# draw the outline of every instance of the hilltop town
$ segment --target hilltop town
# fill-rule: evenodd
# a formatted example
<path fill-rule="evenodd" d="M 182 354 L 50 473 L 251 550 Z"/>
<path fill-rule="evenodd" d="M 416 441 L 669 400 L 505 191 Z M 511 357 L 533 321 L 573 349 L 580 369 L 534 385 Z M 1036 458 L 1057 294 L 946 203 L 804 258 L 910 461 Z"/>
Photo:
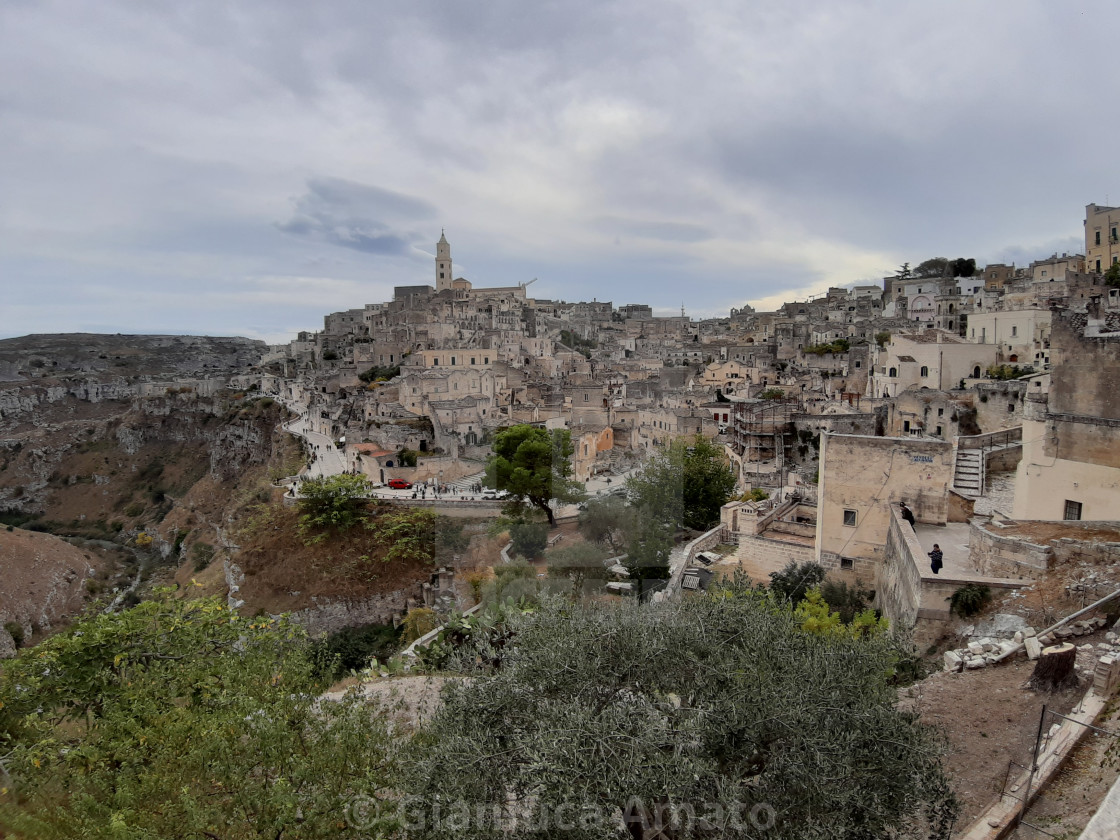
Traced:
<path fill-rule="evenodd" d="M 920 657 L 951 675 L 990 669 L 988 688 L 1022 675 L 1050 644 L 1078 641 L 1073 672 L 1105 698 L 1120 682 L 1120 638 L 1104 631 L 1120 610 L 1099 602 L 1120 588 L 1120 239 L 1120 207 L 1087 206 L 1084 254 L 1057 254 L 1023 267 L 938 257 L 902 267 L 880 284 L 856 284 L 762 313 L 745 304 L 721 318 L 657 317 L 649 304 L 533 298 L 532 283 L 493 288 L 455 275 L 450 242 L 440 235 L 431 284 L 396 287 L 392 300 L 325 315 L 323 328 L 277 346 L 243 340 L 168 336 L 33 336 L 0 342 L 0 510 L 8 527 L 0 540 L 12 567 L 0 603 L 0 656 L 42 640 L 92 601 L 109 611 L 142 601 L 149 587 L 165 582 L 219 596 L 233 609 L 294 618 L 314 636 L 379 625 L 391 636 L 425 610 L 443 619 L 501 592 L 511 572 L 523 578 L 568 577 L 556 548 L 581 543 L 588 504 L 635 501 L 634 478 L 677 442 L 693 450 L 707 440 L 734 486 L 705 528 L 678 526 L 663 577 L 647 590 L 613 539 L 594 547 L 598 573 L 577 575 L 591 599 L 686 600 L 713 586 L 771 585 L 814 570 L 861 608 L 869 607 Z M 563 467 L 585 502 L 559 502 L 542 552 L 520 567 L 510 557 L 508 509 L 487 468 L 503 431 L 522 425 L 570 436 L 571 458 Z M 371 555 L 366 543 L 304 540 L 294 512 L 309 481 L 361 475 L 378 510 L 429 510 L 448 541 L 410 558 Z M 977 703 L 976 685 L 924 681 L 936 702 L 917 710 L 949 728 L 958 778 L 985 778 L 1004 771 L 968 737 L 974 712 L 947 716 L 948 706 Z M 1018 733 L 1038 711 L 1027 702 L 1007 711 L 1006 750 L 1026 749 Z M 960 784 L 967 817 L 984 820 L 992 792 Z"/>

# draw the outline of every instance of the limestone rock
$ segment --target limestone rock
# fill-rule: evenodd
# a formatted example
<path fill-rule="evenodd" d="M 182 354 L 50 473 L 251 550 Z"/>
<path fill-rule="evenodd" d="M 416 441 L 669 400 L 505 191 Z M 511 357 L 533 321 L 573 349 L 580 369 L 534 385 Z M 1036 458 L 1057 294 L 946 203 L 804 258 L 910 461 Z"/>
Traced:
<path fill-rule="evenodd" d="M 1029 659 L 1032 660 L 1037 660 L 1041 654 L 1042 645 L 1036 637 L 1029 637 L 1023 642 Z"/>

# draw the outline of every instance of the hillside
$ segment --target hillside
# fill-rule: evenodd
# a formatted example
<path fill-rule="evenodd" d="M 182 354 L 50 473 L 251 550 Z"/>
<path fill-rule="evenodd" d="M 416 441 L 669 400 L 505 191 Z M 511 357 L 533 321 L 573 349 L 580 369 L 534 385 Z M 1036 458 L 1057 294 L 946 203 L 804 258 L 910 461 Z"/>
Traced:
<path fill-rule="evenodd" d="M 90 598 L 101 589 L 100 574 L 116 565 L 104 549 L 80 548 L 50 534 L 3 528 L 0 532 L 0 568 L 4 569 L 0 582 L 0 637 L 0 657 L 11 656 L 17 642 L 33 643 L 82 610 Z"/>

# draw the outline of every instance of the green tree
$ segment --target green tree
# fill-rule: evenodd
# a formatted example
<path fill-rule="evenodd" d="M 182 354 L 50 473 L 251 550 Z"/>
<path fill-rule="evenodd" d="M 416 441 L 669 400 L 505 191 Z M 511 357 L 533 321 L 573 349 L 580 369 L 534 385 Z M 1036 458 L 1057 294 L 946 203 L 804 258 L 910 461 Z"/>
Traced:
<path fill-rule="evenodd" d="M 548 526 L 543 522 L 532 520 L 515 520 L 508 527 L 514 553 L 523 557 L 531 559 L 539 556 L 547 546 L 548 532 Z"/>
<path fill-rule="evenodd" d="M 974 275 L 976 271 L 976 263 L 975 259 L 969 258 L 959 258 L 952 261 L 950 265 L 951 272 L 951 276 L 956 277 L 970 277 Z"/>
<path fill-rule="evenodd" d="M 875 340 L 879 347 L 884 347 L 890 340 L 891 335 L 889 331 L 876 332 Z"/>
<path fill-rule="evenodd" d="M 569 582 L 573 599 L 577 597 L 593 586 L 600 586 L 607 577 L 607 570 L 604 564 L 606 556 L 602 550 L 591 544 L 584 542 L 551 551 L 547 557 L 549 577 L 560 578 Z"/>
<path fill-rule="evenodd" d="M 33 838 L 147 838 L 151 837 L 302 838 L 363 836 L 340 819 L 354 794 L 382 788 L 393 776 L 391 746 L 382 721 L 355 697 L 339 703 L 320 701 L 322 671 L 302 630 L 281 620 L 246 620 L 229 611 L 218 599 L 186 600 L 163 596 L 121 613 L 92 615 L 5 663 L 0 676 L 0 747 L 13 795 L 0 798 L 0 835 Z"/>
<path fill-rule="evenodd" d="M 580 532 L 586 539 L 596 543 L 606 543 L 614 550 L 626 542 L 626 535 L 633 527 L 633 511 L 627 504 L 625 500 L 616 496 L 607 496 L 589 500 L 578 518 L 578 527 Z"/>
<path fill-rule="evenodd" d="M 663 585 L 657 582 L 667 580 L 671 575 L 670 562 L 673 529 L 667 524 L 639 514 L 627 548 L 627 553 L 622 562 L 640 600 L 645 601 L 651 594 Z"/>
<path fill-rule="evenodd" d="M 365 519 L 366 505 L 372 486 L 365 476 L 342 474 L 303 481 L 300 490 L 299 509 L 301 513 L 300 528 L 305 533 L 315 529 L 323 532 L 347 530 Z"/>
<path fill-rule="evenodd" d="M 1108 269 L 1103 275 L 1108 286 L 1112 287 L 1116 287 L 1120 286 L 1120 262 L 1115 262 L 1110 265 Z"/>
<path fill-rule="evenodd" d="M 769 388 L 762 391 L 758 396 L 759 399 L 766 400 L 780 400 L 785 398 L 786 394 L 781 388 Z"/>
<path fill-rule="evenodd" d="M 896 275 L 897 279 L 904 280 L 911 278 L 912 273 L 909 262 L 904 262 L 897 270 Z"/>
<path fill-rule="evenodd" d="M 719 521 L 720 507 L 729 500 L 735 484 L 735 478 L 727 464 L 722 448 L 698 435 L 691 439 L 677 439 L 653 455 L 643 466 L 641 470 L 627 481 L 627 489 L 633 504 L 646 520 L 658 523 L 673 531 L 682 526 L 696 530 L 706 530 Z"/>
<path fill-rule="evenodd" d="M 826 572 L 821 565 L 813 561 L 799 562 L 791 561 L 781 570 L 770 574 L 770 591 L 777 600 L 792 606 L 800 604 L 805 598 L 809 590 L 818 587 L 824 579 Z"/>
<path fill-rule="evenodd" d="M 556 523 L 551 504 L 553 500 L 565 503 L 579 502 L 585 497 L 582 488 L 571 479 L 573 449 L 569 430 L 548 430 L 521 423 L 498 432 L 493 443 L 493 454 L 488 462 L 486 472 L 486 486 L 507 492 L 512 495 L 514 512 L 526 503 L 546 513 L 550 527 Z"/>
<path fill-rule="evenodd" d="M 945 276 L 949 268 L 950 261 L 947 258 L 939 257 L 925 260 L 917 265 L 913 272 L 912 277 L 916 279 L 933 278 L 939 278 Z"/>
<path fill-rule="evenodd" d="M 403 446 L 398 452 L 398 464 L 402 467 L 410 468 L 417 466 L 418 457 L 419 453 Z"/>
<path fill-rule="evenodd" d="M 435 818 L 437 801 L 447 819 L 451 803 L 470 803 L 472 814 L 510 817 L 503 838 L 562 837 L 573 840 L 623 836 L 646 840 L 656 837 L 765 837 L 769 840 L 906 836 L 946 839 L 958 809 L 940 761 L 943 744 L 914 714 L 896 709 L 897 691 L 887 682 L 896 650 L 886 636 L 818 635 L 804 632 L 790 610 L 777 610 L 756 594 L 722 594 L 645 607 L 547 601 L 531 614 L 507 617 L 506 632 L 516 643 L 481 645 L 458 659 L 474 666 L 474 677 L 447 686 L 441 707 L 405 765 L 416 837 L 448 837 L 450 825 Z M 498 836 L 478 824 L 457 835 L 472 838 Z"/>

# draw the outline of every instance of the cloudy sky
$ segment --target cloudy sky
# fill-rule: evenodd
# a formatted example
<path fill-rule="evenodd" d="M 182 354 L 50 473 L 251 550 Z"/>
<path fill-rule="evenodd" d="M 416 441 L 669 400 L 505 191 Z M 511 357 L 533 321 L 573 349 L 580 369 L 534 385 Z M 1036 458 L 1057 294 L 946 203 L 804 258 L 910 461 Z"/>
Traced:
<path fill-rule="evenodd" d="M 539 297 L 649 303 L 664 313 L 722 314 L 744 302 L 762 306 L 881 276 L 902 262 L 941 256 L 1024 263 L 1057 251 L 1080 251 L 1085 203 L 1120 203 L 1120 167 L 1113 158 L 1119 120 L 1111 78 L 1120 8 L 1114 1 L 915 2 L 700 0 L 505 0 L 137 3 L 0 0 L 0 336 L 69 331 L 237 334 L 277 341 L 321 327 L 323 314 L 391 298 L 392 286 L 434 282 L 434 243 L 445 227 L 458 274 L 484 286 L 538 280 L 532 291 Z"/>

